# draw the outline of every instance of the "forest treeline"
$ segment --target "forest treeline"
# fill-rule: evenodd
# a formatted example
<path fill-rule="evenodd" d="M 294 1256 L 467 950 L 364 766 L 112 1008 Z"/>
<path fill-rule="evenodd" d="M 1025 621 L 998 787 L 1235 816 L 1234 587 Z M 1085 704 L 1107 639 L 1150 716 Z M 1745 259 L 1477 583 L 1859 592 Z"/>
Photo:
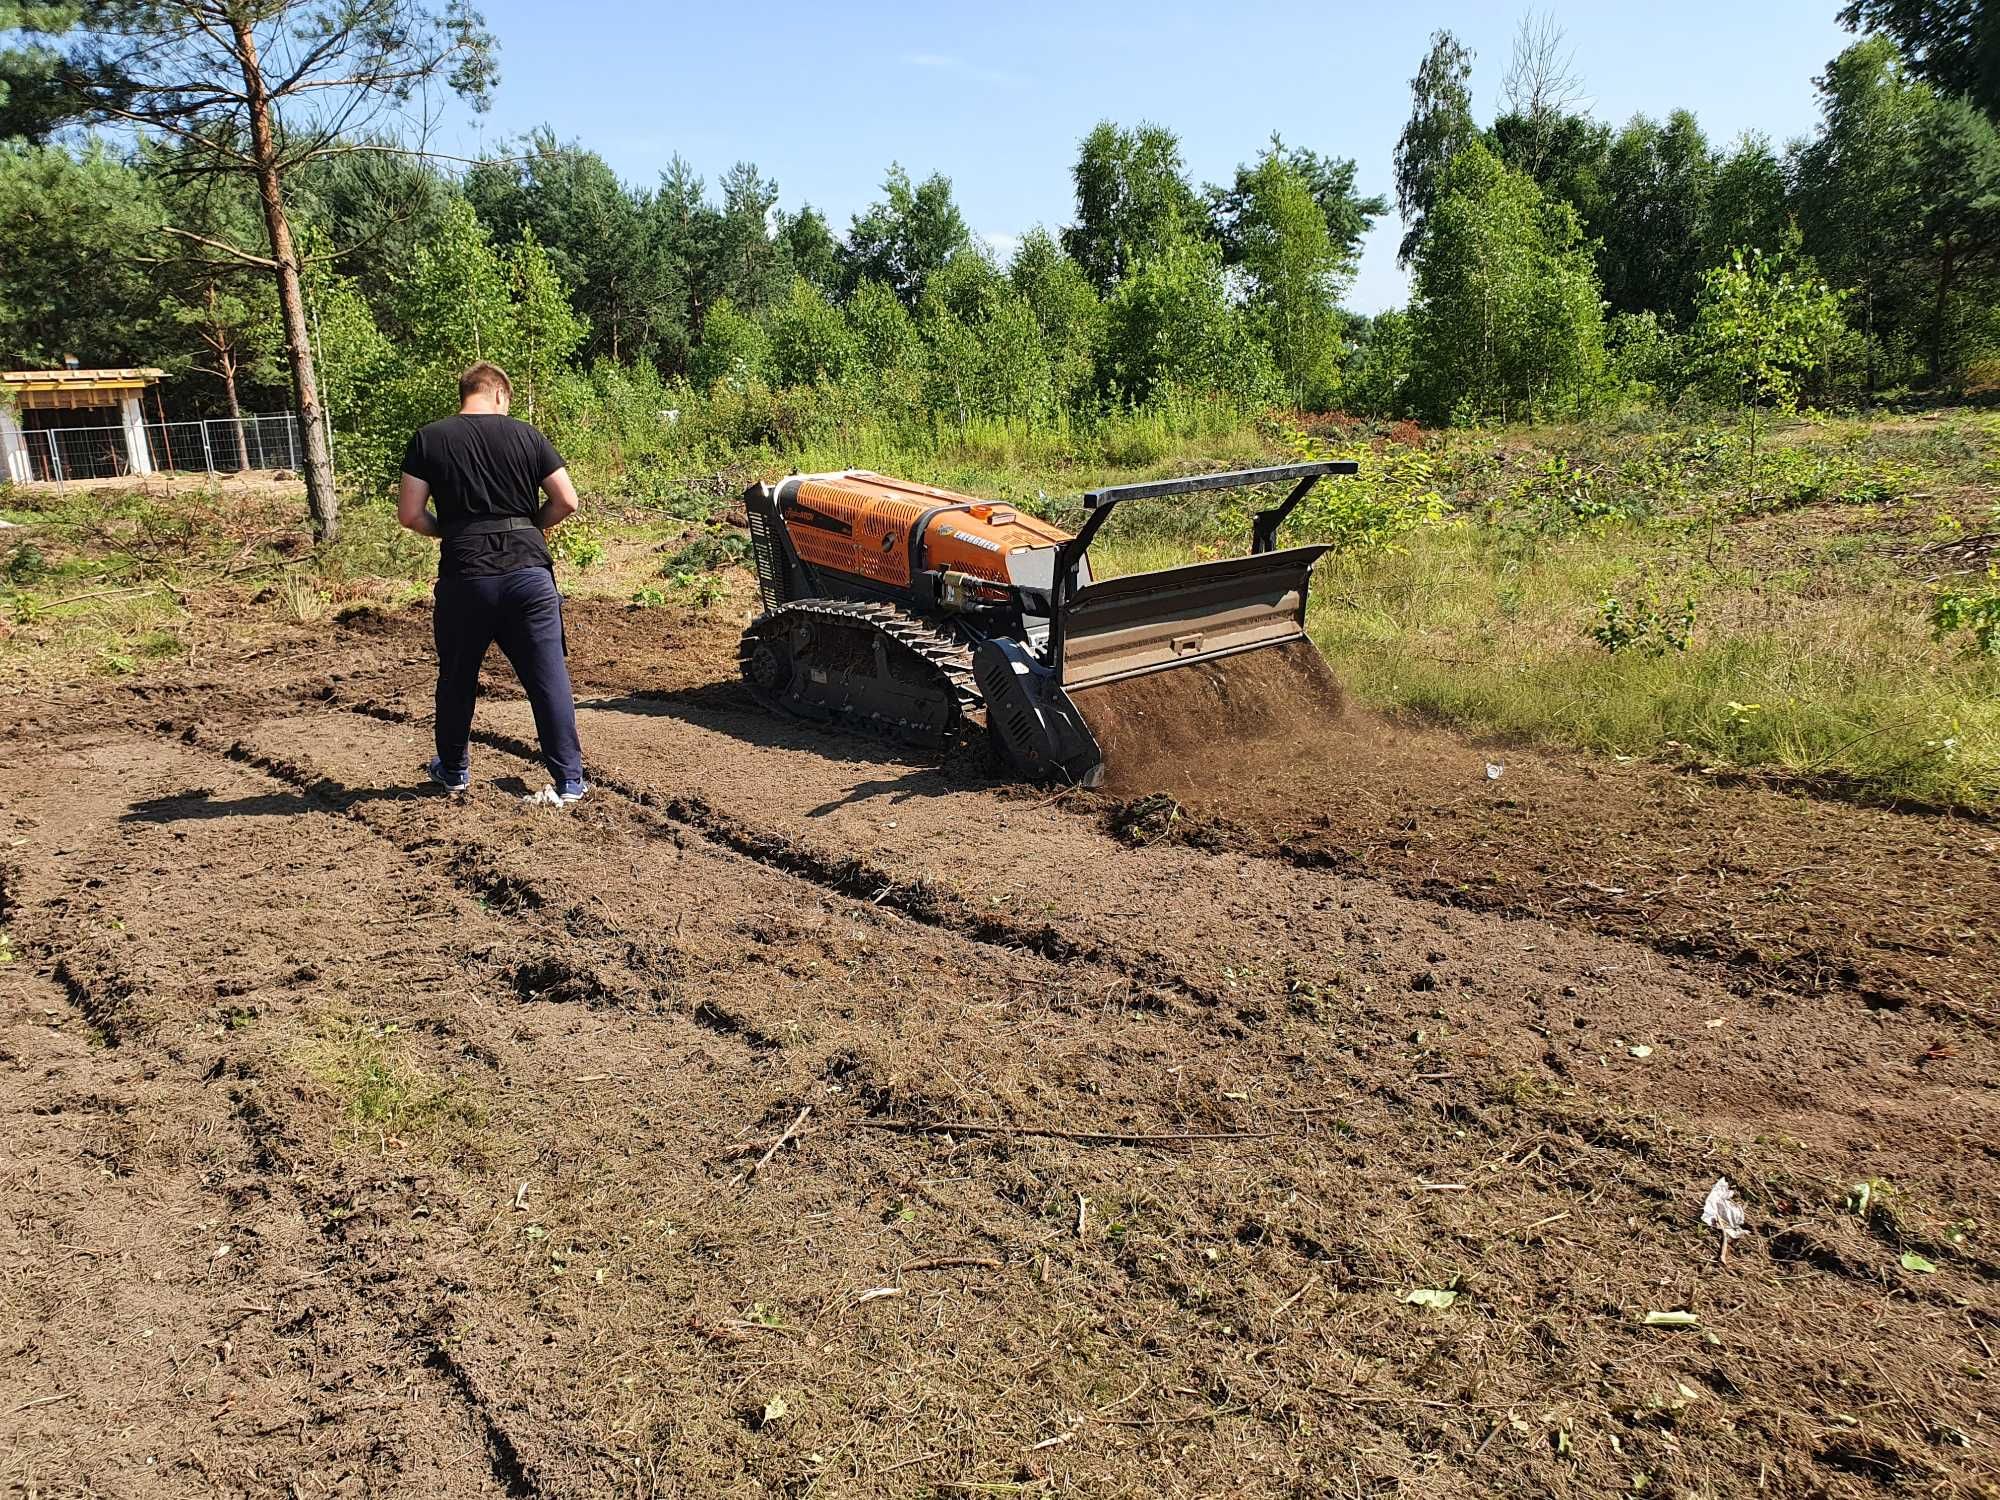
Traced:
<path fill-rule="evenodd" d="M 1905 387 L 1962 386 L 2000 357 L 2000 137 L 1979 77 L 1946 76 L 1952 48 L 1913 32 L 1898 0 L 1870 0 L 1847 17 L 1865 32 L 1817 78 L 1821 120 L 1812 136 L 1780 146 L 1753 134 L 1718 143 L 1689 111 L 1613 124 L 1588 113 L 1552 25 L 1525 22 L 1489 124 L 1477 122 L 1473 56 L 1447 31 L 1436 34 L 1412 81 L 1412 111 L 1392 163 L 1410 304 L 1369 318 L 1343 309 L 1363 240 L 1391 205 L 1359 191 L 1354 160 L 1272 137 L 1222 183 L 1196 184 L 1165 125 L 1100 123 L 1078 145 L 1070 222 L 1026 233 L 1001 256 L 970 231 L 947 178 L 888 169 L 875 202 L 839 227 L 745 162 L 710 183 L 678 157 L 651 183 L 626 183 L 589 147 L 545 129 L 472 165 L 441 164 L 393 135 L 328 134 L 289 155 L 282 116 L 270 152 L 230 144 L 254 125 L 251 107 L 195 130 L 172 104 L 142 110 L 143 85 L 55 38 L 0 54 L 0 349 L 10 364 L 163 365 L 182 410 L 273 409 L 297 394 L 280 301 L 288 292 L 256 166 L 271 155 L 318 384 L 314 395 L 354 473 L 382 473 L 411 423 L 442 409 L 456 367 L 481 355 L 516 371 L 524 408 L 559 424 L 611 396 L 661 422 L 710 422 L 718 443 L 774 443 L 794 424 L 866 418 L 886 424 L 1071 423 L 1205 402 L 1465 422 L 1575 416 L 1615 403 L 1707 392 L 1727 399 L 1848 401 Z M 482 63 L 492 39 L 457 35 L 457 69 Z"/>

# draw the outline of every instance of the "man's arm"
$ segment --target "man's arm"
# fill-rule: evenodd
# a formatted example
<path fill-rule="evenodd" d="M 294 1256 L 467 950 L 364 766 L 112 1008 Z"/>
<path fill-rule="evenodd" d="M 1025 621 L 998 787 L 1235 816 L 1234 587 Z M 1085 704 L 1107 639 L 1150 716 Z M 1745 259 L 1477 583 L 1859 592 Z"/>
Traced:
<path fill-rule="evenodd" d="M 429 507 L 430 487 L 427 482 L 407 472 L 402 472 L 398 502 L 398 520 L 402 526 L 421 536 L 439 538 L 443 533 Z"/>
<path fill-rule="evenodd" d="M 546 497 L 535 517 L 536 525 L 546 532 L 577 512 L 580 506 L 580 500 L 565 467 L 560 467 L 541 480 L 541 488 Z"/>

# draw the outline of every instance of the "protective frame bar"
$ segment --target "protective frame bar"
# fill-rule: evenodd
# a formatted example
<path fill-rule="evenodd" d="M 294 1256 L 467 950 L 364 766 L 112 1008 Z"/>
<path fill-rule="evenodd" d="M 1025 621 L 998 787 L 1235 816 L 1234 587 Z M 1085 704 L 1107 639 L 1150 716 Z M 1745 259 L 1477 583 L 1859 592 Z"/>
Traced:
<path fill-rule="evenodd" d="M 1117 505 L 1132 500 L 1160 498 L 1295 481 L 1294 487 L 1279 505 L 1255 514 L 1251 542 L 1251 555 L 1275 551 L 1276 530 L 1323 476 L 1354 476 L 1360 467 L 1354 460 L 1328 460 L 1099 488 L 1082 494 L 1087 517 L 1075 537 L 1059 547 L 1051 600 L 1048 659 L 1060 681 L 1063 669 L 1063 608 L 1077 589 L 1078 568 L 1090 545 Z"/>

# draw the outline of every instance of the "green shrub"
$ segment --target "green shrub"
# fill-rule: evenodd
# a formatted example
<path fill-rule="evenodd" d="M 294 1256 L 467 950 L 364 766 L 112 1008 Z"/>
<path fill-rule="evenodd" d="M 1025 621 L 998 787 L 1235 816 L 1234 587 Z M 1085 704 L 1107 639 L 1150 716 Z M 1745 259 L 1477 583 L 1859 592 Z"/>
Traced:
<path fill-rule="evenodd" d="M 1685 653 L 1692 639 L 1697 617 L 1697 601 L 1692 594 L 1686 596 L 1677 614 L 1664 607 L 1656 591 L 1628 606 L 1615 594 L 1607 594 L 1600 600 L 1598 617 L 1587 633 L 1612 655 L 1630 649 L 1651 657 L 1663 656 L 1670 650 Z"/>
<path fill-rule="evenodd" d="M 1291 513 L 1286 534 L 1293 540 L 1326 542 L 1339 553 L 1362 555 L 1390 550 L 1414 530 L 1443 523 L 1449 511 L 1436 483 L 1434 457 L 1425 447 L 1393 441 L 1341 444 L 1293 431 L 1283 434 L 1284 445 L 1301 461 L 1350 459 L 1359 465 L 1356 475 L 1323 479 Z M 1237 531 L 1248 531 L 1251 506 L 1239 498 L 1227 510 Z"/>
<path fill-rule="evenodd" d="M 749 541 L 744 535 L 731 531 L 711 531 L 698 534 L 663 560 L 661 572 L 666 573 L 689 573 L 710 572 L 743 562 L 749 554 Z"/>
<path fill-rule="evenodd" d="M 582 572 L 602 561 L 606 550 L 601 527 L 580 515 L 555 528 L 549 535 L 549 551 L 556 562 L 568 564 Z"/>
<path fill-rule="evenodd" d="M 1556 454 L 1547 459 L 1535 472 L 1515 483 L 1509 496 L 1508 509 L 1539 534 L 1560 536 L 1602 528 L 1616 522 L 1642 522 L 1651 516 L 1651 503 L 1645 488 L 1607 484 L 1598 468 L 1575 465 L 1566 455 Z"/>
<path fill-rule="evenodd" d="M 1953 588 L 1941 590 L 1932 599 L 1930 622 L 1934 636 L 1941 640 L 1961 632 L 1970 633 L 1972 649 L 1983 655 L 2000 657 L 2000 563 L 1988 567 L 1984 585 L 1972 588 Z"/>

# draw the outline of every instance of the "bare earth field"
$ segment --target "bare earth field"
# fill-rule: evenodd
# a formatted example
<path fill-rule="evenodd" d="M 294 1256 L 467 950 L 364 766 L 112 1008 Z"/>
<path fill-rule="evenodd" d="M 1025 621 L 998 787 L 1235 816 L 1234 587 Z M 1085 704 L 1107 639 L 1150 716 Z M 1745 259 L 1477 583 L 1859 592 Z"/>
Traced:
<path fill-rule="evenodd" d="M 568 812 L 521 806 L 541 781 L 526 705 L 496 665 L 464 800 L 412 788 L 428 744 L 428 616 L 364 612 L 295 644 L 245 646 L 175 675 L 66 688 L 10 703 L 0 744 L 0 986 L 0 1476 L 16 1495 L 807 1496 L 2000 1496 L 2000 824 L 1850 805 L 1782 788 L 1491 746 L 1347 711 L 1304 762 L 1273 754 L 1203 774 L 1169 757 L 1103 795 L 1011 787 L 972 751 L 939 768 L 767 718 L 733 684 L 733 620 L 577 603 L 569 627 L 595 796 Z M 1751 1224 L 1724 1259 L 1699 1210 L 1726 1174 Z"/>

